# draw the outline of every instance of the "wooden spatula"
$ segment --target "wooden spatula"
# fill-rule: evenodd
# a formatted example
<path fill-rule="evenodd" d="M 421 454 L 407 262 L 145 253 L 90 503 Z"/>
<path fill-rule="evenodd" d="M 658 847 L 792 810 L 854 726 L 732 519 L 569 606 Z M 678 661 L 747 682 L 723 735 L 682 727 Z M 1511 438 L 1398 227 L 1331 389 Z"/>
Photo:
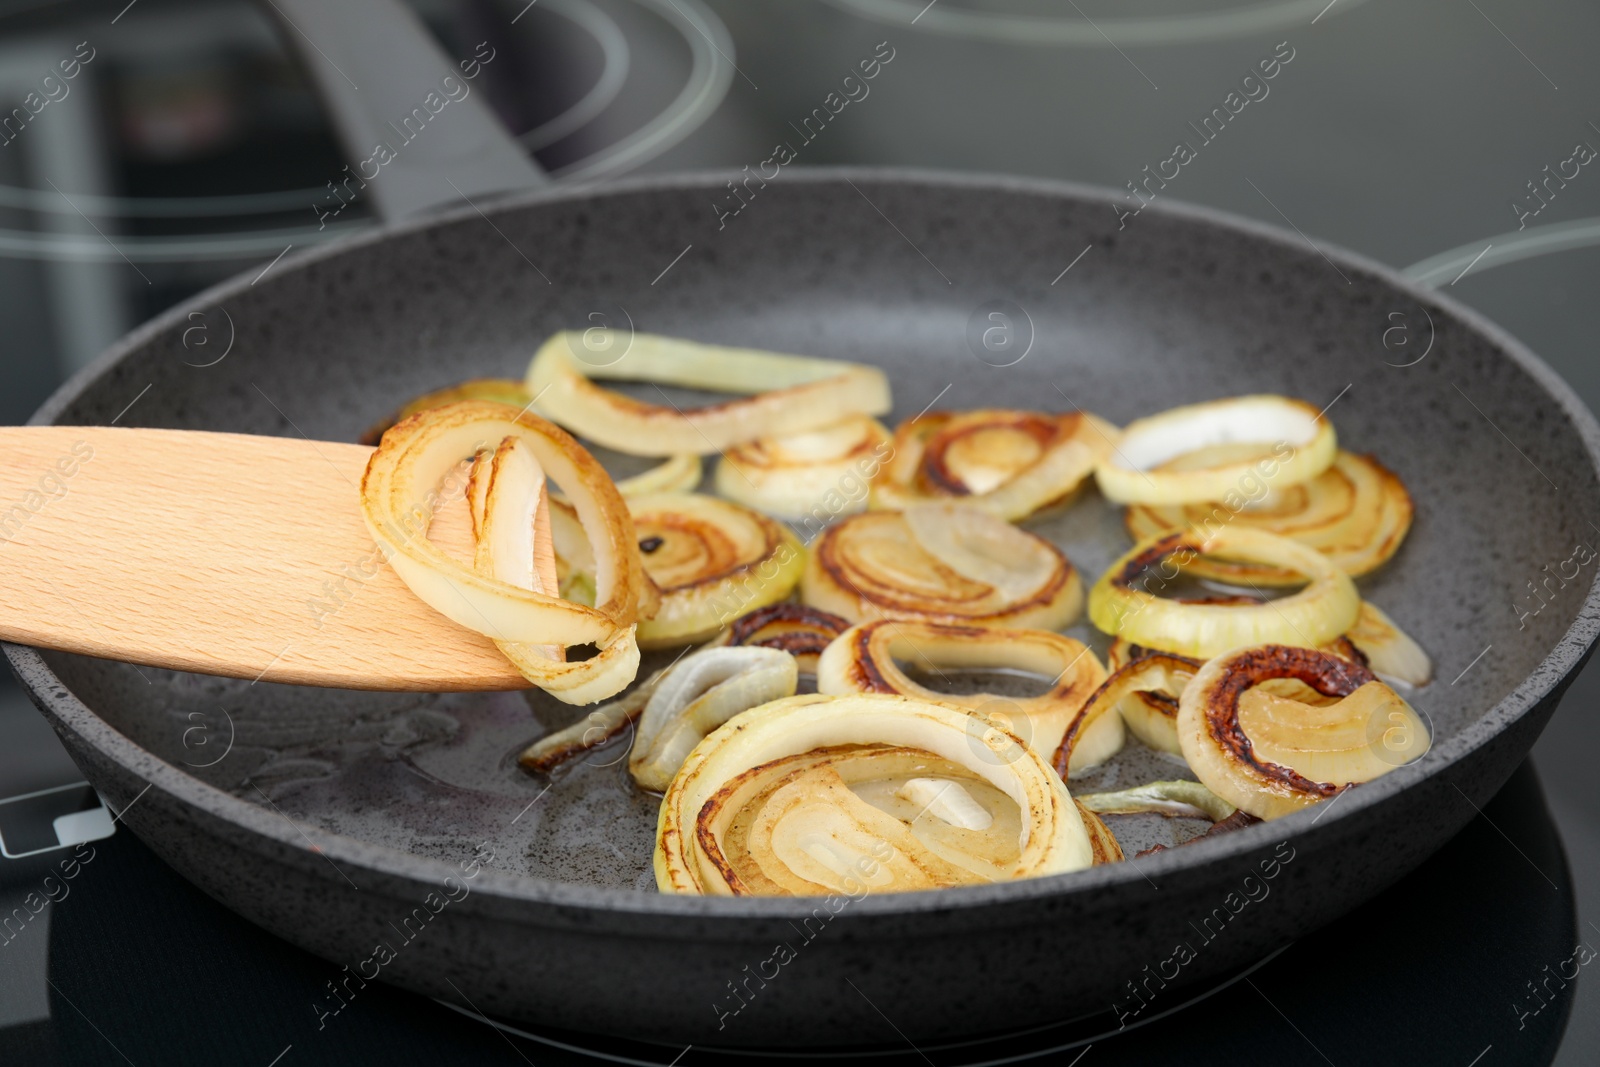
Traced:
<path fill-rule="evenodd" d="M 417 599 L 383 561 L 360 516 L 359 481 L 372 450 L 366 446 L 208 432 L 104 427 L 0 427 L 0 640 L 147 665 L 267 681 L 362 689 L 441 691 L 519 689 L 529 685 L 487 638 L 453 623 Z"/>

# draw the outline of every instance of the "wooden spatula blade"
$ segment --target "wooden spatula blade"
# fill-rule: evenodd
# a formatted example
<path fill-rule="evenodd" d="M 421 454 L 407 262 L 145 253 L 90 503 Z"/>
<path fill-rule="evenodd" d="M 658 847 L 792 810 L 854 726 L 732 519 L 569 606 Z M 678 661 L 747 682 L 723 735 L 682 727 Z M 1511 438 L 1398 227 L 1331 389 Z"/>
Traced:
<path fill-rule="evenodd" d="M 415 597 L 384 562 L 360 516 L 359 481 L 372 450 L 366 446 L 208 432 L 104 427 L 0 427 L 0 639 L 138 664 L 269 681 L 359 689 L 438 691 L 520 689 L 528 685 L 488 639 L 441 616 Z"/>

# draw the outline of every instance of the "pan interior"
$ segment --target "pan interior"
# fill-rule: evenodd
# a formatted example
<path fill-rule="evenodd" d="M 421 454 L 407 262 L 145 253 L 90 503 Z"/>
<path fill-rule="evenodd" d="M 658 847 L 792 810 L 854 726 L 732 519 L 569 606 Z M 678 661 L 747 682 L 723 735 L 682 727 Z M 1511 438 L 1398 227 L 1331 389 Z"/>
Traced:
<path fill-rule="evenodd" d="M 473 212 L 338 250 L 174 312 L 65 403 L 56 422 L 104 424 L 148 381 L 154 384 L 125 422 L 348 440 L 414 395 L 472 376 L 520 376 L 535 346 L 553 330 L 600 325 L 876 363 L 892 376 L 896 421 L 925 409 L 991 406 L 1092 411 L 1117 423 L 1181 403 L 1254 392 L 1288 393 L 1327 408 L 1345 448 L 1374 454 L 1404 479 L 1418 506 L 1412 535 L 1389 566 L 1357 583 L 1434 658 L 1436 681 L 1408 696 L 1432 724 L 1435 748 L 1465 732 L 1533 670 L 1573 621 L 1594 575 L 1596 481 L 1579 431 L 1530 371 L 1449 309 L 1404 293 L 1353 263 L 1197 216 L 1148 210 L 1122 230 L 1104 201 L 1040 187 L 857 177 L 857 188 L 824 175 L 783 180 L 721 231 L 711 206 L 721 182 L 625 187 L 594 197 L 534 201 L 501 210 L 492 228 Z M 654 892 L 650 866 L 657 802 L 626 776 L 626 737 L 547 777 L 529 776 L 514 764 L 521 747 L 583 713 L 537 693 L 412 695 L 321 690 L 200 676 L 51 653 L 45 659 L 72 692 L 131 740 L 211 785 L 306 823 L 394 849 L 454 861 L 491 838 L 499 867 L 560 881 Z M 1071 506 L 1025 524 L 1063 547 L 1088 586 L 1130 543 L 1118 512 L 1090 489 Z M 1188 775 L 1182 764 L 1130 740 L 1122 755 L 1072 787 L 1081 792 Z M 195 309 L 237 331 L 229 358 L 203 369 L 186 362 L 183 339 Z M 1140 816 L 1113 820 L 1125 852 L 1191 837 L 1201 825 Z M 1104 655 L 1106 641 L 1082 621 L 1068 630 Z M 322 578 L 309 576 L 296 600 L 316 594 Z M 636 472 L 639 461 L 616 460 L 616 473 Z M 992 679 L 1026 693 L 1031 681 Z"/>

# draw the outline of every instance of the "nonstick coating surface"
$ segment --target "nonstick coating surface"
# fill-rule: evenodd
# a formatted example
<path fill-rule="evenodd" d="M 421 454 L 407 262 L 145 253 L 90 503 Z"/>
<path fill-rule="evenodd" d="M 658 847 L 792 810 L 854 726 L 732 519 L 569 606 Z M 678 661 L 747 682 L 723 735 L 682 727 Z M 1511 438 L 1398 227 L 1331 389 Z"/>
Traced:
<path fill-rule="evenodd" d="M 598 324 L 875 363 L 891 373 L 898 421 L 928 407 L 1084 408 L 1119 423 L 1176 404 L 1250 392 L 1287 393 L 1327 406 L 1345 448 L 1374 453 L 1405 480 L 1417 503 L 1416 526 L 1396 559 L 1359 585 L 1433 655 L 1437 680 L 1413 696 L 1436 733 L 1430 755 L 1317 811 L 1139 861 L 1048 879 L 928 894 L 870 896 L 796 933 L 812 902 L 662 898 L 648 872 L 655 803 L 629 786 L 618 747 L 548 781 L 518 771 L 514 753 L 573 711 L 535 694 L 397 695 L 309 689 L 188 675 L 8 646 L 8 655 L 89 776 L 119 811 L 151 783 L 125 821 L 187 877 L 271 930 L 354 970 L 448 874 L 464 886 L 381 969 L 381 978 L 535 1022 L 705 1042 L 826 1044 L 881 1037 L 882 1012 L 912 1036 L 994 1030 L 1103 1008 L 1254 873 L 1276 855 L 1275 883 L 1171 982 L 1182 985 L 1259 955 L 1381 890 L 1456 831 L 1522 758 L 1594 639 L 1593 558 L 1571 576 L 1576 545 L 1597 546 L 1596 425 L 1550 370 L 1482 319 L 1361 259 L 1207 211 L 1150 208 L 1120 228 L 1105 192 L 1052 183 L 863 171 L 809 171 L 769 185 L 718 230 L 724 175 L 624 183 L 591 194 L 545 193 L 500 206 L 491 225 L 472 210 L 386 231 L 215 289 L 143 328 L 51 400 L 40 421 L 105 424 L 149 384 L 122 423 L 349 440 L 411 396 L 471 376 L 520 376 L 534 347 L 552 331 Z M 1029 524 L 1065 547 L 1088 585 L 1129 542 L 1117 514 L 1091 490 L 1070 510 Z M 1088 788 L 1182 773 L 1130 740 L 1129 751 Z M 737 1002 L 728 989 L 770 958 L 781 936 L 800 943 L 797 961 Z M 1174 826 L 1149 819 L 1117 827 L 1129 850 L 1172 837 Z M 999 353 L 980 343 L 997 309 L 1017 332 Z M 324 575 L 309 575 L 297 601 L 318 595 Z"/>

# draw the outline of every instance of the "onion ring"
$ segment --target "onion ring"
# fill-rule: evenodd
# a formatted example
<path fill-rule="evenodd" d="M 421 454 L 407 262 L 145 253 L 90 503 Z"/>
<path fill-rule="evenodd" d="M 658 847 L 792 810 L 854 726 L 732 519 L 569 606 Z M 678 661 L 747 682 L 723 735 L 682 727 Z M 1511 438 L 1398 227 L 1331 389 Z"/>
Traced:
<path fill-rule="evenodd" d="M 639 643 L 645 649 L 661 648 L 706 640 L 742 613 L 783 599 L 791 593 L 804 567 L 804 551 L 794 534 L 778 522 L 736 504 L 697 494 L 653 494 L 627 500 L 639 542 L 645 571 L 660 590 L 660 605 L 653 618 L 639 624 Z"/>
<path fill-rule="evenodd" d="M 879 415 L 891 407 L 888 380 L 880 369 L 854 363 L 703 344 L 646 334 L 634 334 L 625 358 L 607 366 L 589 365 L 572 355 L 582 346 L 579 333 L 561 332 L 544 343 L 531 361 L 525 383 L 538 411 L 591 441 L 634 455 L 708 454 L 762 437 L 791 435 L 823 427 L 852 414 Z M 756 395 L 685 411 L 671 404 L 644 403 L 596 385 L 590 379 L 629 380 Z"/>
<path fill-rule="evenodd" d="M 544 472 L 521 437 L 507 436 L 493 453 L 481 452 L 474 462 L 467 497 L 472 512 L 475 541 L 474 569 L 478 574 L 538 593 L 557 594 L 558 586 Z M 633 625 L 599 648 L 597 655 L 583 661 L 568 661 L 561 645 L 538 645 L 495 639 L 496 646 L 530 682 L 566 703 L 585 704 L 609 697 L 627 687 L 636 677 L 640 656 Z"/>
<path fill-rule="evenodd" d="M 367 464 L 361 484 L 362 516 L 385 558 L 417 596 L 453 621 L 496 639 L 540 645 L 593 643 L 607 647 L 637 621 L 647 582 L 631 519 L 624 501 L 601 466 L 564 431 L 532 413 L 513 414 L 502 404 L 466 401 L 412 415 L 389 430 Z M 439 498 L 438 483 L 458 462 L 507 437 L 516 437 L 529 447 L 539 466 L 569 495 L 595 558 L 596 606 L 590 607 L 479 574 L 429 541 L 425 532 Z"/>
<path fill-rule="evenodd" d="M 1284 486 L 1268 496 L 1261 482 L 1261 496 L 1254 502 L 1236 488 L 1226 501 L 1167 506 L 1136 505 L 1128 508 L 1125 519 L 1129 532 L 1137 541 L 1197 526 L 1238 523 L 1289 538 L 1323 553 L 1338 567 L 1353 577 L 1371 572 L 1389 560 L 1402 544 L 1413 520 L 1413 503 L 1402 482 L 1373 458 L 1339 450 L 1331 467 L 1306 482 Z M 1192 575 L 1238 585 L 1282 586 L 1295 584 L 1301 579 L 1286 569 L 1210 558 L 1196 560 L 1190 569 Z"/>
<path fill-rule="evenodd" d="M 708 644 L 712 646 L 738 646 L 772 648 L 789 653 L 797 660 L 801 671 L 815 674 L 821 654 L 833 640 L 851 627 L 848 620 L 816 608 L 788 602 L 780 602 L 757 609 L 738 618 Z"/>
<path fill-rule="evenodd" d="M 1237 809 L 1221 799 L 1199 782 L 1184 780 L 1169 780 L 1152 782 L 1117 791 L 1083 795 L 1076 798 L 1082 807 L 1098 814 L 1158 814 L 1166 817 L 1203 819 L 1216 823 L 1224 821 L 1234 815 Z"/>
<path fill-rule="evenodd" d="M 1089 593 L 1089 618 L 1103 631 L 1146 646 L 1200 658 L 1215 656 L 1231 648 L 1261 643 L 1302 644 L 1312 648 L 1335 640 L 1356 623 L 1361 601 L 1351 579 L 1315 550 L 1265 531 L 1239 527 L 1226 527 L 1207 535 L 1195 529 L 1142 541 L 1112 565 Z M 1161 598 L 1148 590 L 1152 579 L 1164 586 L 1199 555 L 1213 554 L 1295 570 L 1309 583 L 1296 594 L 1263 603 L 1239 603 L 1236 597 L 1220 602 L 1190 602 Z M 1150 573 L 1158 564 L 1173 571 L 1156 576 Z M 1143 578 L 1144 588 L 1134 587 Z"/>
<path fill-rule="evenodd" d="M 1428 730 L 1408 704 L 1366 668 L 1318 650 L 1277 645 L 1263 645 L 1235 650 L 1206 662 L 1180 698 L 1178 730 L 1184 757 L 1201 782 L 1221 798 L 1258 819 L 1275 818 L 1330 798 L 1352 785 L 1368 781 L 1427 751 Z M 1319 707 L 1273 695 L 1259 687 L 1267 679 L 1295 679 L 1326 697 L 1341 698 L 1334 705 Z"/>
<path fill-rule="evenodd" d="M 1114 709 L 1138 739 L 1151 749 L 1181 755 L 1176 726 L 1179 696 L 1202 664 L 1197 659 L 1139 648 L 1139 655 L 1117 666 L 1099 688 L 1088 698 L 1082 711 L 1086 721 Z M 1070 762 L 1073 752 L 1064 742 L 1053 757 L 1058 773 L 1067 774 L 1072 768 Z"/>
<path fill-rule="evenodd" d="M 1074 639 L 1048 631 L 962 626 L 926 621 L 881 619 L 854 626 L 829 645 L 818 663 L 817 690 L 824 694 L 873 693 L 895 694 L 983 714 L 1030 744 L 1045 759 L 1054 754 L 1071 726 L 1077 726 L 1080 755 L 1074 771 L 1103 761 L 1122 748 L 1123 726 L 1112 705 L 1110 714 L 1078 722 L 1079 713 L 1106 676 L 1089 647 Z M 914 660 L 942 675 L 942 668 L 1018 670 L 1054 678 L 1046 694 L 1014 698 L 992 693 L 944 693 L 929 689 L 908 678 L 896 660 Z"/>
<path fill-rule="evenodd" d="M 1296 484 L 1318 476 L 1333 463 L 1337 448 L 1335 430 L 1316 408 L 1303 401 L 1263 393 L 1179 407 L 1132 422 L 1125 427 L 1117 449 L 1097 466 L 1096 477 L 1103 495 L 1117 503 L 1169 505 L 1221 500 L 1256 478 L 1270 488 Z M 1196 449 L 1238 444 L 1276 445 L 1271 458 L 1257 463 L 1227 462 L 1197 470 L 1159 468 Z"/>
<path fill-rule="evenodd" d="M 1098 417 L 1084 413 L 1054 414 L 998 409 L 984 409 L 965 412 L 932 412 L 904 422 L 895 430 L 890 460 L 872 486 L 871 507 L 899 510 L 924 501 L 957 498 L 1008 521 L 1017 521 L 1070 496 L 1110 451 L 1119 431 Z"/>
<path fill-rule="evenodd" d="M 819 511 L 828 517 L 859 512 L 867 507 L 868 486 L 890 452 L 890 434 L 876 419 L 858 415 L 818 429 L 782 436 L 768 436 L 726 448 L 716 469 L 715 489 L 723 496 L 768 514 L 798 520 Z"/>
<path fill-rule="evenodd" d="M 640 715 L 628 769 L 640 787 L 663 793 L 690 752 L 710 732 L 744 710 L 795 694 L 798 672 L 795 658 L 778 650 L 761 648 L 703 649 L 677 662 L 658 680 Z"/>
<path fill-rule="evenodd" d="M 1094 849 L 1080 812 L 1058 777 L 1036 753 L 994 724 L 980 738 L 991 758 L 1002 750 L 1017 753 L 1011 760 L 982 759 L 975 750 L 969 712 L 893 696 L 809 696 L 785 698 L 750 710 L 711 734 L 697 746 L 670 785 L 661 807 L 654 865 L 659 888 L 664 892 L 727 895 L 855 892 L 863 887 L 894 890 L 1032 876 L 1081 869 L 1093 863 Z M 979 832 L 977 844 L 996 851 L 959 847 L 963 831 L 914 807 L 912 818 L 896 817 L 895 780 L 946 775 L 917 773 L 917 761 L 936 770 L 953 763 L 988 797 L 997 793 L 1010 801 L 1015 833 Z M 878 807 L 853 790 L 845 776 L 890 784 Z M 894 773 L 873 777 L 874 762 L 897 762 Z"/>
<path fill-rule="evenodd" d="M 1067 557 L 1049 542 L 976 509 L 957 504 L 925 504 L 902 512 L 874 511 L 848 518 L 825 529 L 813 544 L 801 587 L 803 602 L 857 622 L 878 618 L 926 619 L 957 624 L 1052 630 L 1064 627 L 1078 615 L 1082 605 L 1081 581 Z"/>

